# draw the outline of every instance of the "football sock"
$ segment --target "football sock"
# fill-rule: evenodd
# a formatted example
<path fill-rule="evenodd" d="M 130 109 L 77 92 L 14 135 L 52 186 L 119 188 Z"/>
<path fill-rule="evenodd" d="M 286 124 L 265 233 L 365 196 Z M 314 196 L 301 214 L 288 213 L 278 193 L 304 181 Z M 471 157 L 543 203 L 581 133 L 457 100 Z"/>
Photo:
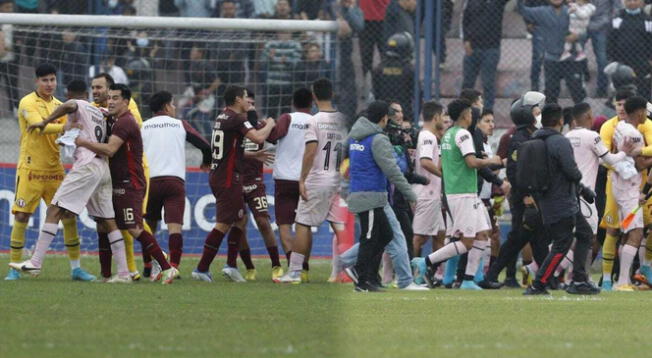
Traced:
<path fill-rule="evenodd" d="M 114 255 L 119 276 L 123 277 L 129 275 L 129 272 L 126 260 L 125 246 L 125 242 L 119 230 L 115 230 L 108 234 L 108 240 L 110 245 L 111 251 Z M 110 266 L 110 260 L 109 263 Z"/>
<path fill-rule="evenodd" d="M 292 252 L 290 259 L 290 261 L 289 270 L 295 272 L 301 271 L 304 262 L 305 256 L 296 252 Z"/>
<path fill-rule="evenodd" d="M 492 242 L 488 241 L 483 252 L 482 269 L 483 273 L 488 271 L 490 265 L 491 259 L 491 243 Z"/>
<path fill-rule="evenodd" d="M 98 233 L 98 238 L 99 258 L 101 269 L 101 273 L 102 277 L 107 278 L 111 278 L 111 272 L 112 268 L 111 264 L 112 256 L 112 252 L 109 240 L 109 235 L 106 233 Z M 123 251 L 124 253 L 124 246 Z"/>
<path fill-rule="evenodd" d="M 273 267 L 281 266 L 279 258 L 279 254 L 278 247 L 276 246 L 269 246 L 266 248 L 270 258 L 272 266 Z"/>
<path fill-rule="evenodd" d="M 130 233 L 126 230 L 121 230 L 121 234 L 125 242 L 125 251 L 127 263 L 130 272 L 135 272 L 138 270 L 135 262 L 134 251 L 134 240 Z"/>
<path fill-rule="evenodd" d="M 625 244 L 620 251 L 620 268 L 618 281 L 617 285 L 621 285 L 630 284 L 630 270 L 634 259 L 637 254 L 638 250 L 636 247 L 626 244 Z"/>
<path fill-rule="evenodd" d="M 237 226 L 233 226 L 230 231 L 228 235 L 227 242 L 228 246 L 227 259 L 227 266 L 235 268 L 237 267 L 237 258 L 239 250 L 240 243 L 244 236 L 243 232 Z"/>
<path fill-rule="evenodd" d="M 28 223 L 14 221 L 11 233 L 10 242 L 10 262 L 16 263 L 21 261 L 25 238 L 25 233 Z"/>
<path fill-rule="evenodd" d="M 614 262 L 616 251 L 616 245 L 619 238 L 611 234 L 607 233 L 602 247 L 602 255 L 603 259 L 602 266 L 603 280 L 611 281 L 611 277 L 613 270 Z"/>
<path fill-rule="evenodd" d="M 252 261 L 250 249 L 242 249 L 244 250 L 240 250 L 240 256 L 247 270 L 255 269 L 255 267 Z"/>
<path fill-rule="evenodd" d="M 183 238 L 181 233 L 174 234 L 170 234 L 169 237 L 170 262 L 172 266 L 178 267 L 179 266 L 183 250 Z"/>
<path fill-rule="evenodd" d="M 207 235 L 205 242 L 202 255 L 199 263 L 197 267 L 197 271 L 202 272 L 208 272 L 210 265 L 214 259 L 218 251 L 222 241 L 224 237 L 224 233 L 218 230 L 214 229 Z"/>
<path fill-rule="evenodd" d="M 531 274 L 536 275 L 536 274 L 538 271 L 539 266 L 538 265 L 536 262 L 537 261 L 531 261 L 527 266 Z"/>
<path fill-rule="evenodd" d="M 454 256 L 460 255 L 465 253 L 468 251 L 463 243 L 459 241 L 455 241 L 444 246 L 438 250 L 432 253 L 425 258 L 426 264 L 430 266 L 437 263 L 440 263 Z"/>
<path fill-rule="evenodd" d="M 41 268 L 44 258 L 49 247 L 57 233 L 58 229 L 58 224 L 50 223 L 44 223 L 39 234 L 37 242 L 35 248 L 34 252 L 30 261 L 36 267 Z"/>
<path fill-rule="evenodd" d="M 646 243 L 646 261 L 649 262 L 647 263 L 652 262 L 652 240 L 647 240 Z M 651 234 L 652 236 L 652 233 Z"/>
<path fill-rule="evenodd" d="M 465 280 L 473 280 L 479 265 L 485 249 L 487 241 L 483 241 L 475 240 L 471 249 L 468 254 L 467 263 L 465 271 Z"/>
<path fill-rule="evenodd" d="M 77 226 L 77 222 L 75 218 L 67 218 L 62 220 L 63 228 L 64 244 L 67 250 L 70 262 L 71 269 L 79 268 L 80 252 L 80 242 L 78 234 Z"/>
<path fill-rule="evenodd" d="M 639 247 L 638 251 L 638 255 L 639 261 L 641 266 L 649 266 L 649 262 L 646 259 L 646 253 L 647 239 L 643 238 Z"/>
<path fill-rule="evenodd" d="M 141 244 L 143 251 L 147 253 L 153 257 L 157 261 L 161 267 L 161 271 L 169 270 L 170 266 L 157 242 L 155 238 L 147 231 L 143 230 L 139 237 L 137 239 Z"/>

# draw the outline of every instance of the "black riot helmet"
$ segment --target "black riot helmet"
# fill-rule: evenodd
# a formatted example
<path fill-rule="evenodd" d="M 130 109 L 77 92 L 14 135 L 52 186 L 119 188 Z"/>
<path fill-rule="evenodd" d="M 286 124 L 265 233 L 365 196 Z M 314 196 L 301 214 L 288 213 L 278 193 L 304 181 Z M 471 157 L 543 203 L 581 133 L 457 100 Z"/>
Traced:
<path fill-rule="evenodd" d="M 389 57 L 405 59 L 411 59 L 413 55 L 414 47 L 414 41 L 412 35 L 408 32 L 401 32 L 393 35 L 388 38 L 386 45 L 385 56 Z"/>
<path fill-rule="evenodd" d="M 634 71 L 631 67 L 621 63 L 617 62 L 613 62 L 605 67 L 604 72 L 610 79 L 614 90 L 618 91 L 619 90 L 624 89 L 636 92 L 636 86 L 635 82 L 636 78 L 636 75 Z"/>
<path fill-rule="evenodd" d="M 540 92 L 532 91 L 527 92 L 514 102 L 511 107 L 510 116 L 512 120 L 517 127 L 527 127 L 532 125 L 536 125 L 537 120 L 531 110 L 536 107 L 542 108 L 545 102 L 546 96 Z"/>

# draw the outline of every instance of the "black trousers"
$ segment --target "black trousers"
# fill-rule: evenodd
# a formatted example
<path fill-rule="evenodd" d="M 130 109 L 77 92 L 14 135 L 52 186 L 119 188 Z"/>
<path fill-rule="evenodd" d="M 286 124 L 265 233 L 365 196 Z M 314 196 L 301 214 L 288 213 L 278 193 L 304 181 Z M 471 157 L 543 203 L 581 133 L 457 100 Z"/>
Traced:
<path fill-rule="evenodd" d="M 6 86 L 5 87 L 11 108 L 18 108 L 18 82 L 19 70 L 17 62 L 7 62 L 5 63 L 0 63 L 0 80 L 4 79 Z"/>
<path fill-rule="evenodd" d="M 412 241 L 414 234 L 412 228 L 413 214 L 410 208 L 408 208 L 397 206 L 393 206 L 393 210 L 401 227 L 401 231 L 402 231 L 405 237 L 408 251 L 409 258 L 411 261 L 414 256 L 413 251 L 414 251 L 413 240 Z"/>
<path fill-rule="evenodd" d="M 382 55 L 384 45 L 383 36 L 383 27 L 384 21 L 365 21 L 364 28 L 359 35 L 359 41 L 360 53 L 362 64 L 363 75 L 372 70 L 374 54 L 374 45 Z"/>
<path fill-rule="evenodd" d="M 560 92 L 561 80 L 564 79 L 569 90 L 574 103 L 579 103 L 587 96 L 583 86 L 582 79 L 581 64 L 575 61 L 556 61 L 544 60 L 545 87 L 546 103 L 557 103 Z"/>
<path fill-rule="evenodd" d="M 528 226 L 524 226 L 524 215 L 526 212 L 526 207 L 523 203 L 523 195 L 515 192 L 510 199 L 510 208 L 512 216 L 512 227 L 507 239 L 500 248 L 499 255 L 488 271 L 486 279 L 490 281 L 497 281 L 500 272 L 511 263 L 515 261 L 523 247 L 529 242 L 533 252 L 534 259 L 540 267 L 548 253 L 548 242 L 539 223 L 528 222 Z"/>
<path fill-rule="evenodd" d="M 358 273 L 360 282 L 371 281 L 375 281 L 379 268 L 383 252 L 386 245 L 392 240 L 393 236 L 392 229 L 382 207 L 367 211 L 358 213 L 361 227 L 360 233 L 358 258 L 355 267 Z"/>
<path fill-rule="evenodd" d="M 539 288 L 543 288 L 572 245 L 573 237 L 573 229 L 575 229 L 575 236 L 577 240 L 574 253 L 573 270 L 573 281 L 579 282 L 583 282 L 587 280 L 587 276 L 585 264 L 592 240 L 592 231 L 588 223 L 580 211 L 576 214 L 562 219 L 554 223 L 545 225 L 545 230 L 552 241 L 552 248 L 537 273 L 534 285 Z"/>

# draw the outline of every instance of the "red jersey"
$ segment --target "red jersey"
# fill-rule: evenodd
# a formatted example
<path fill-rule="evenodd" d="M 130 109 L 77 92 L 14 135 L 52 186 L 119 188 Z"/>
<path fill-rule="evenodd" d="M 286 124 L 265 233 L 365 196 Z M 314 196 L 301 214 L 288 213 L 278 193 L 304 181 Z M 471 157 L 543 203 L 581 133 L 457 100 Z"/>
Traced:
<path fill-rule="evenodd" d="M 246 113 L 238 114 L 228 108 L 216 118 L 211 140 L 212 160 L 212 165 L 211 176 L 216 185 L 226 187 L 230 187 L 236 175 L 241 175 L 243 172 L 242 164 L 244 157 L 243 141 L 245 134 L 253 128 L 247 120 Z"/>
<path fill-rule="evenodd" d="M 242 172 L 243 184 L 258 182 L 262 181 L 263 173 L 263 163 L 257 159 L 249 158 L 244 158 L 242 164 Z M 264 146 L 261 144 L 257 144 L 246 138 L 244 140 L 244 151 L 251 152 L 255 152 L 261 150 Z"/>
<path fill-rule="evenodd" d="M 123 143 L 113 157 L 109 159 L 109 164 L 113 187 L 119 188 L 130 187 L 134 189 L 143 189 L 146 183 L 142 164 L 143 154 L 143 144 L 140 129 L 131 112 L 129 110 L 112 123 L 111 134 L 116 136 L 123 140 Z"/>

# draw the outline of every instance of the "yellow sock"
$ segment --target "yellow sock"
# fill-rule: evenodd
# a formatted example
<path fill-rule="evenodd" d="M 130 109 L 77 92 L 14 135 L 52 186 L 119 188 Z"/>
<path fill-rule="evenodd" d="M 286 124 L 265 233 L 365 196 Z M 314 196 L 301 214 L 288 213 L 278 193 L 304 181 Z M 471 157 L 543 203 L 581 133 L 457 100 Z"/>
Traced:
<path fill-rule="evenodd" d="M 603 260 L 602 262 L 603 278 L 607 278 L 610 279 L 612 275 L 618 237 L 607 233 L 602 247 L 602 254 Z"/>
<path fill-rule="evenodd" d="M 143 221 L 143 229 L 150 234 L 154 235 L 152 230 L 149 226 L 146 221 Z"/>
<path fill-rule="evenodd" d="M 135 262 L 134 253 L 134 240 L 130 233 L 126 230 L 121 230 L 121 233 L 125 242 L 125 248 L 127 265 L 130 272 L 137 272 L 137 267 Z"/>
<path fill-rule="evenodd" d="M 67 218 L 62 220 L 64 228 L 63 230 L 64 242 L 65 246 L 67 250 L 70 261 L 78 261 L 80 258 L 80 242 L 77 227 L 77 222 L 75 218 Z"/>
<path fill-rule="evenodd" d="M 26 223 L 15 221 L 11 231 L 10 242 L 10 262 L 19 262 L 21 261 L 25 238 L 25 233 L 28 223 Z"/>

